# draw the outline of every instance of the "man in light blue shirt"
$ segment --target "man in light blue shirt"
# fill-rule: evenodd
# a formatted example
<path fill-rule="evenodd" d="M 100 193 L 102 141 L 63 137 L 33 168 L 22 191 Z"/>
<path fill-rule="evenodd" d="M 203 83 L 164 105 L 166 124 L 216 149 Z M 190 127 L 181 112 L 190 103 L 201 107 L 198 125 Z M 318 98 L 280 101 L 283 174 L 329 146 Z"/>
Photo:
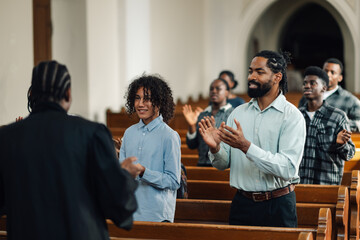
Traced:
<path fill-rule="evenodd" d="M 208 118 L 200 123 L 200 132 L 210 149 L 209 157 L 214 167 L 223 170 L 230 167 L 230 185 L 238 190 L 232 202 L 229 220 L 229 224 L 240 225 L 291 227 L 297 227 L 296 202 L 293 184 L 299 183 L 298 171 L 304 148 L 306 131 L 304 118 L 296 107 L 287 101 L 284 95 L 287 91 L 286 68 L 289 59 L 286 54 L 281 54 L 270 51 L 262 51 L 254 57 L 249 68 L 248 81 L 248 96 L 253 97 L 251 101 L 236 108 L 229 117 L 226 124 L 222 123 L 219 129 L 214 128 Z"/>
<path fill-rule="evenodd" d="M 131 83 L 128 89 L 127 98 L 127 110 L 129 114 L 136 113 L 140 119 L 139 123 L 133 125 L 125 131 L 120 151 L 120 160 L 121 162 L 129 156 L 135 156 L 139 160 L 136 162 L 142 169 L 138 177 L 139 185 L 135 193 L 139 208 L 134 215 L 134 220 L 137 221 L 173 222 L 175 213 L 176 195 L 177 190 L 180 186 L 181 160 L 181 142 L 178 133 L 169 127 L 166 123 L 173 117 L 174 111 L 174 102 L 172 97 L 171 90 L 165 82 L 158 76 L 148 76 L 144 75 Z"/>

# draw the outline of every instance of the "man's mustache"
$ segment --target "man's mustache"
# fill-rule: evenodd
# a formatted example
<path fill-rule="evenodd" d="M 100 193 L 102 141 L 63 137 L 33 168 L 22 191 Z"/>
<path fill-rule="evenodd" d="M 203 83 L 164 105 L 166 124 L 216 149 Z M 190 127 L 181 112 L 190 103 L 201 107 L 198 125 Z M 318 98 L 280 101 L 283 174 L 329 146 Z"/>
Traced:
<path fill-rule="evenodd" d="M 248 86 L 251 84 L 253 84 L 259 87 L 262 85 L 254 80 L 250 80 L 249 82 L 248 80 Z"/>

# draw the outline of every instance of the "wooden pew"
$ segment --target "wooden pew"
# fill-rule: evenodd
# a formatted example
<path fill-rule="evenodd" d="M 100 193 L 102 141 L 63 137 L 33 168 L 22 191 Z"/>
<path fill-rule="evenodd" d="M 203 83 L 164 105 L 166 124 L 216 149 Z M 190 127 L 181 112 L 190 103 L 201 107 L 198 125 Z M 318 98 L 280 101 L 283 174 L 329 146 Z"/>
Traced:
<path fill-rule="evenodd" d="M 350 191 L 350 204 L 349 209 L 350 207 L 349 220 L 349 240 L 358 240 L 360 235 L 359 229 L 360 225 L 359 226 L 360 210 L 360 195 L 359 190 L 360 192 L 360 186 L 359 182 L 360 178 L 360 171 L 352 171 L 351 179 L 351 183 L 349 191 Z M 343 178 L 343 180 L 345 176 L 344 174 Z"/>
<path fill-rule="evenodd" d="M 345 162 L 344 167 L 344 171 L 360 170 L 360 151 L 357 151 L 354 156 L 354 158 L 350 160 Z M 189 160 L 183 162 L 185 166 L 196 166 L 198 159 L 192 158 L 191 157 L 191 161 Z M 183 153 L 182 156 L 184 155 L 188 155 L 187 153 Z M 186 158 L 188 158 L 187 156 Z"/>
<path fill-rule="evenodd" d="M 359 174 L 359 170 L 354 170 L 352 171 L 345 171 L 343 174 L 342 184 L 340 185 L 348 186 L 349 190 L 349 199 L 350 197 L 349 212 L 350 217 L 349 220 L 349 227 L 348 231 L 349 235 L 349 239 L 358 239 L 359 233 L 360 205 L 359 195 L 360 197 Z M 208 167 L 186 166 L 187 174 L 187 180 L 200 180 L 223 181 L 229 181 L 229 169 L 223 170 L 225 171 L 220 171 L 212 167 Z"/>
<path fill-rule="evenodd" d="M 185 239 L 190 240 L 217 240 L 221 239 L 232 240 L 244 239 L 249 240 L 258 240 L 262 239 L 271 240 L 293 240 L 309 240 L 314 239 L 313 233 L 313 229 L 305 228 L 285 228 L 265 227 L 243 226 L 218 225 L 214 224 L 203 224 L 181 223 L 169 223 L 147 222 L 135 222 L 132 230 L 128 231 L 118 228 L 110 222 L 108 222 L 108 228 L 112 240 L 123 239 L 158 239 L 181 240 Z M 322 214 L 323 218 L 321 224 L 324 224 L 330 217 L 330 212 L 329 211 Z M 318 233 L 319 239 L 326 239 L 326 233 Z"/>
<path fill-rule="evenodd" d="M 129 231 L 124 230 L 117 227 L 108 219 L 107 222 L 110 238 L 111 240 L 130 239 L 172 239 L 176 240 L 188 239 L 190 240 L 207 239 L 205 240 L 218 239 L 225 236 L 227 240 L 236 239 L 241 239 L 245 238 L 248 240 L 263 239 L 276 240 L 280 239 L 289 240 L 314 240 L 314 233 L 318 235 L 316 239 L 329 239 L 329 229 L 327 228 L 329 220 L 331 221 L 331 214 L 329 208 L 328 211 L 322 211 L 319 220 L 319 230 L 315 231 L 309 228 L 280 228 L 262 227 L 240 226 L 219 225 L 211 224 L 169 223 L 141 222 L 134 222 L 133 228 Z M 0 231 L 0 239 L 7 239 L 7 235 L 6 231 Z"/>
<path fill-rule="evenodd" d="M 231 205 L 231 201 L 227 200 L 208 200 L 186 199 L 177 199 L 175 215 L 175 222 L 199 223 L 222 224 L 228 224 L 229 214 Z M 332 229 L 332 222 L 331 213 L 329 213 L 329 218 L 325 224 L 319 225 L 321 217 L 320 215 L 321 209 L 328 209 L 335 208 L 336 204 L 319 204 L 297 203 L 298 227 L 303 228 L 312 228 L 316 237 L 316 232 L 327 232 L 327 239 L 331 239 Z"/>
<path fill-rule="evenodd" d="M 181 162 L 183 163 L 187 170 L 188 165 L 189 166 L 197 166 L 198 160 L 198 154 L 182 154 L 181 158 Z"/>
<path fill-rule="evenodd" d="M 360 133 L 359 132 L 355 132 L 353 133 L 352 133 L 351 137 L 352 141 L 360 141 Z"/>
<path fill-rule="evenodd" d="M 181 154 L 186 154 L 195 155 L 196 153 L 197 157 L 198 159 L 198 151 L 197 149 L 193 149 L 187 148 L 189 147 L 185 144 L 182 144 L 181 147 Z"/>
<path fill-rule="evenodd" d="M 346 171 L 343 173 L 342 184 L 340 185 L 348 186 L 349 190 L 349 196 L 350 200 L 349 211 L 350 218 L 349 219 L 349 239 L 356 239 L 359 234 L 360 204 L 359 196 L 360 196 L 359 170 L 354 170 L 352 171 Z M 217 170 L 216 168 L 210 167 L 186 166 L 187 174 L 187 180 L 200 180 L 223 181 L 229 181 L 229 169 L 222 171 Z"/>
<path fill-rule="evenodd" d="M 230 169 L 227 169 L 223 171 L 217 169 L 213 167 L 206 167 L 190 166 L 186 166 L 187 175 L 187 179 L 190 180 L 202 180 L 221 181 L 229 181 Z"/>
<path fill-rule="evenodd" d="M 131 117 L 123 110 L 120 112 L 112 112 L 109 108 L 106 112 L 106 117 L 107 127 L 110 128 L 127 128 L 132 125 L 138 122 L 139 122 L 139 118 L 134 113 Z M 170 120 L 168 124 L 172 129 L 188 129 L 188 124 L 184 117 L 182 112 L 178 111 L 176 111 L 175 110 L 173 119 Z"/>
<path fill-rule="evenodd" d="M 206 167 L 192 166 L 188 166 L 186 167 L 187 175 L 187 179 L 190 180 L 198 180 L 219 181 L 229 181 L 230 177 L 230 169 L 223 170 L 219 170 L 213 167 Z M 344 171 L 341 185 L 348 186 L 349 188 L 352 182 L 352 171 Z M 194 160 L 195 162 L 195 159 L 189 157 L 189 158 Z M 358 170 L 352 170 L 355 171 L 360 171 Z"/>
<path fill-rule="evenodd" d="M 4 240 L 8 239 L 7 236 L 7 232 L 5 231 L 0 231 L 0 240 Z"/>
<path fill-rule="evenodd" d="M 360 151 L 356 151 L 354 157 L 350 160 L 345 162 L 344 167 L 344 171 L 359 170 L 360 170 Z"/>
<path fill-rule="evenodd" d="M 298 184 L 295 189 L 297 203 L 308 203 L 331 204 L 335 204 L 337 207 L 331 209 L 333 216 L 333 222 L 336 223 L 336 231 L 339 236 L 343 235 L 345 240 L 347 239 L 349 227 L 349 192 L 348 187 L 344 186 L 328 185 L 312 185 Z M 232 200 L 236 192 L 237 189 L 231 188 L 228 181 L 216 181 L 194 180 L 187 180 L 189 199 L 201 199 L 224 200 Z"/>
<path fill-rule="evenodd" d="M 223 236 L 230 240 L 233 239 L 238 239 L 243 236 L 248 240 L 263 239 L 276 240 L 280 239 L 289 240 L 311 240 L 315 239 L 313 233 L 310 229 L 295 229 L 252 227 L 230 226 L 205 225 L 166 223 L 139 222 L 135 222 L 132 230 L 128 231 L 117 228 L 112 222 L 108 221 L 108 226 L 111 240 L 130 239 L 199 239 L 205 239 L 209 240 L 214 239 L 218 239 Z M 6 231 L 0 231 L 0 240 L 8 240 Z M 327 233 L 324 233 L 322 239 L 326 239 Z M 324 221 L 325 223 L 326 216 L 324 216 Z M 208 234 L 212 234 L 209 238 Z M 214 234 L 217 238 L 213 238 Z"/>

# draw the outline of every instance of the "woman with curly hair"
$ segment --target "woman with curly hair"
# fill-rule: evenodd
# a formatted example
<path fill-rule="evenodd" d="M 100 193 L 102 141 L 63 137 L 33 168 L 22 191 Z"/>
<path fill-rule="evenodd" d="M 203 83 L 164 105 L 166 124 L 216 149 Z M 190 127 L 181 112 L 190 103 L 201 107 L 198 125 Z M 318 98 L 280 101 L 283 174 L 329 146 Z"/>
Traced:
<path fill-rule="evenodd" d="M 127 129 L 124 134 L 120 151 L 120 163 L 129 156 L 133 156 L 137 157 L 136 163 L 142 168 L 138 178 L 139 186 L 136 192 L 136 198 L 138 202 L 138 209 L 134 215 L 134 221 L 140 221 L 173 222 L 175 211 L 176 196 L 177 190 L 180 186 L 181 158 L 181 143 L 180 138 L 177 132 L 170 128 L 167 124 L 174 114 L 175 105 L 173 99 L 171 90 L 165 81 L 158 75 L 143 75 L 132 82 L 128 87 L 126 108 L 129 115 L 136 113 L 141 120 Z"/>

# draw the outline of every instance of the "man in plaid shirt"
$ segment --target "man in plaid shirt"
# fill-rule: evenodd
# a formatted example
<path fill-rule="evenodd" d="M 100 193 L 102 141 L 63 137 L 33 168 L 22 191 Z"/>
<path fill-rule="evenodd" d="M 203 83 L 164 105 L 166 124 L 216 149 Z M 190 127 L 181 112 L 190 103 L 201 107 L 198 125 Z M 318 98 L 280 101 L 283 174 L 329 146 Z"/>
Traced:
<path fill-rule="evenodd" d="M 339 185 L 341 184 L 344 162 L 351 159 L 354 155 L 355 151 L 355 147 L 351 139 L 351 133 L 348 119 L 345 113 L 341 110 L 330 106 L 327 101 L 323 101 L 323 96 L 329 84 L 329 78 L 325 71 L 318 67 L 311 66 L 305 69 L 305 76 L 303 84 L 304 96 L 307 100 L 307 104 L 299 109 L 305 118 L 306 122 L 307 133 L 303 158 L 299 168 L 300 183 L 309 184 L 316 184 Z"/>
<path fill-rule="evenodd" d="M 328 88 L 324 95 L 324 100 L 330 105 L 334 107 L 338 108 L 342 110 L 346 113 L 349 120 L 350 127 L 351 131 L 356 132 L 360 132 L 360 102 L 358 98 L 348 91 L 337 84 L 343 80 L 342 70 L 343 72 L 343 65 L 341 61 L 335 58 L 329 58 L 324 62 L 323 70 L 328 74 L 329 80 Z M 299 107 L 306 105 L 306 98 L 303 96 L 299 103 Z"/>

